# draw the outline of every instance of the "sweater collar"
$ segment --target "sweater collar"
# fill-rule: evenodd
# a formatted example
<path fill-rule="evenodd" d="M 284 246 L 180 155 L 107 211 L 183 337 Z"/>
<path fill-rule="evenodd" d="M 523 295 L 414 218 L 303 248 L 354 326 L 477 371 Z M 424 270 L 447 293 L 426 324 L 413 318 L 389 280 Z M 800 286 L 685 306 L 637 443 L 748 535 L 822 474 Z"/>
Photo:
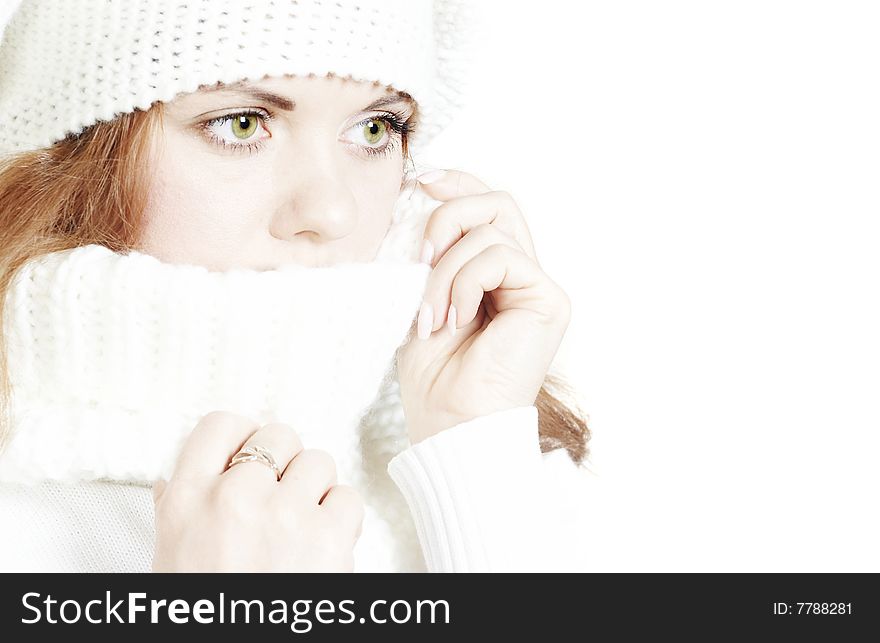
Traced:
<path fill-rule="evenodd" d="M 264 423 L 277 420 L 291 424 L 309 448 L 327 448 L 338 460 L 340 473 L 358 463 L 358 424 L 395 372 L 397 349 L 413 335 L 413 324 L 431 268 L 414 260 L 433 201 L 418 190 L 404 190 L 396 205 L 392 225 L 375 261 L 311 268 L 290 264 L 269 272 L 246 269 L 211 271 L 199 266 L 166 263 L 141 252 L 117 253 L 97 244 L 42 256 L 24 265 L 16 275 L 7 296 L 5 333 L 12 390 L 12 433 L 0 460 L 0 480 L 21 482 L 105 479 L 147 483 L 170 475 L 182 444 L 199 419 L 211 410 L 230 410 Z"/>

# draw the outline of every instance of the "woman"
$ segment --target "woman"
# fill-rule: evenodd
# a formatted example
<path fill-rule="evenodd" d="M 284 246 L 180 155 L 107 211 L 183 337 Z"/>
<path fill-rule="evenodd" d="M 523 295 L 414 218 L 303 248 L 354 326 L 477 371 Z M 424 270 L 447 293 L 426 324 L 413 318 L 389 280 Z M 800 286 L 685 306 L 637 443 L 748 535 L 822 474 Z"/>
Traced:
<path fill-rule="evenodd" d="M 462 171 L 430 172 L 416 181 L 404 162 L 442 129 L 460 98 L 470 13 L 456 2 L 351 3 L 171 1 L 145 0 L 123 4 L 24 0 L 11 15 L 0 50 L 0 107 L 13 121 L 0 135 L 0 202 L 6 420 L 0 471 L 4 550 L 18 552 L 3 567 L 26 570 L 115 571 L 236 570 L 321 571 L 550 569 L 577 556 L 580 546 L 559 530 L 579 502 L 571 487 L 589 435 L 583 419 L 550 394 L 548 372 L 569 321 L 569 299 L 539 266 L 524 218 L 510 197 Z"/>

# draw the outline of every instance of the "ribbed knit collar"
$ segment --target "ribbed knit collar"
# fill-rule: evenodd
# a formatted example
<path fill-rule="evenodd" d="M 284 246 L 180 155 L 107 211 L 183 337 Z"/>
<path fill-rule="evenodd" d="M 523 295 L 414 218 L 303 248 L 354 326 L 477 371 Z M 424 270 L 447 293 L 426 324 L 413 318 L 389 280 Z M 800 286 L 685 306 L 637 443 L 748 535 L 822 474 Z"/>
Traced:
<path fill-rule="evenodd" d="M 0 460 L 0 480 L 15 481 L 110 479 L 146 483 L 169 475 L 184 440 L 203 414 L 220 409 L 242 414 L 264 423 L 276 419 L 293 425 L 307 447 L 331 450 L 341 472 L 359 468 L 358 423 L 394 372 L 396 349 L 409 339 L 431 267 L 413 261 L 432 201 L 417 190 L 397 202 L 394 222 L 376 261 L 311 268 L 291 264 L 269 271 L 237 269 L 218 272 L 192 265 L 168 264 L 142 252 L 118 253 L 96 244 L 38 257 L 17 272 L 6 299 L 6 334 L 12 390 L 13 434 Z"/>

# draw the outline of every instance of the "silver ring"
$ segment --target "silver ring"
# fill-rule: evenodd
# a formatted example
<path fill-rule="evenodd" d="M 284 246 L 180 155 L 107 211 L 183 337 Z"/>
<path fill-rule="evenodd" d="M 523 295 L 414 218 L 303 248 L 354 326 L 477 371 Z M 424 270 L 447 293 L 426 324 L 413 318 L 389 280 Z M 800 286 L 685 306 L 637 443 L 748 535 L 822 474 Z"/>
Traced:
<path fill-rule="evenodd" d="M 264 448 L 258 445 L 252 445 L 242 449 L 232 457 L 227 469 L 231 468 L 233 465 L 248 462 L 257 461 L 271 468 L 275 473 L 276 477 L 276 481 L 280 481 L 282 474 L 274 458 L 270 452 Z"/>

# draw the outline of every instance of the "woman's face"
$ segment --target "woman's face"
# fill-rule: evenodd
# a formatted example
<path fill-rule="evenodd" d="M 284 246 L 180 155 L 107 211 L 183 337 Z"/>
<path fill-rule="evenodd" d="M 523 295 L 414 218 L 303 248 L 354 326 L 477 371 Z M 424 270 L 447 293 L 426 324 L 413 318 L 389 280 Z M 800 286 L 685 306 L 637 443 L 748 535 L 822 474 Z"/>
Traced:
<path fill-rule="evenodd" d="M 144 233 L 138 248 L 166 262 L 199 264 L 215 271 L 239 266 L 266 271 L 288 262 L 314 267 L 346 261 L 372 261 L 389 226 L 394 203 L 399 195 L 404 167 L 400 134 L 392 126 L 411 117 L 413 105 L 384 86 L 339 78 L 283 76 L 182 94 L 164 105 L 163 127 L 156 130 L 152 151 L 154 173 L 149 194 Z M 391 98 L 392 102 L 368 108 L 375 100 Z"/>

